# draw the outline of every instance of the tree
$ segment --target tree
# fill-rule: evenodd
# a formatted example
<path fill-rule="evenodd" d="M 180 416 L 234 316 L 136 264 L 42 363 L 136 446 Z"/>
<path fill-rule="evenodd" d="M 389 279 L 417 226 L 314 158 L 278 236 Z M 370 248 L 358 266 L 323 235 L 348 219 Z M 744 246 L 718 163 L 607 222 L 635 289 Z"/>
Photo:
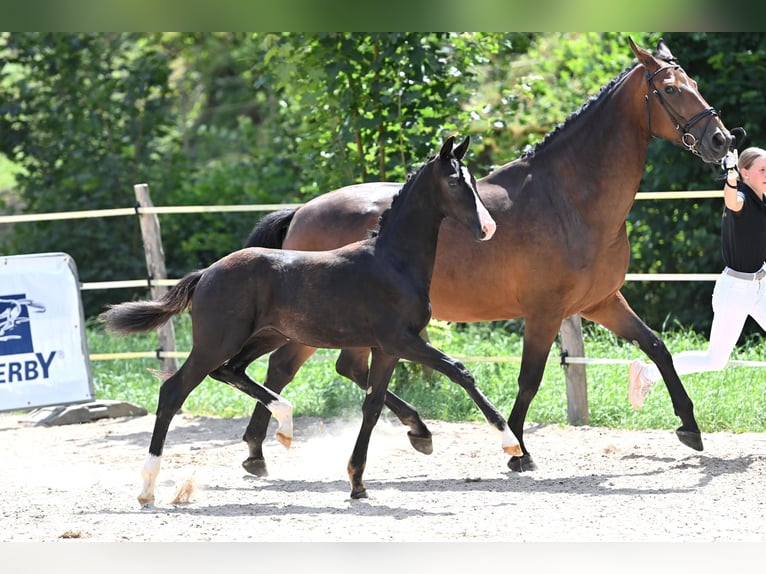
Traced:
<path fill-rule="evenodd" d="M 160 152 L 158 144 L 168 132 L 169 107 L 172 101 L 168 83 L 169 69 L 167 56 L 154 47 L 150 37 L 128 34 L 106 34 L 86 33 L 66 34 L 14 33 L 5 35 L 0 71 L 0 125 L 2 132 L 0 151 L 24 169 L 17 177 L 25 212 L 69 211 L 129 206 L 133 185 L 147 180 L 162 181 L 158 170 L 149 169 Z M 141 277 L 146 275 L 138 226 L 133 219 L 115 218 L 57 222 L 27 223 L 15 226 L 4 247 L 10 253 L 63 251 L 74 257 L 82 281 Z M 94 313 L 110 295 L 85 293 L 83 298 L 87 310 Z"/>
<path fill-rule="evenodd" d="M 365 181 L 403 181 L 407 172 L 433 152 L 446 135 L 458 132 L 468 134 L 475 119 L 483 116 L 482 103 L 474 100 L 471 95 L 478 89 L 479 73 L 501 51 L 509 52 L 517 39 L 526 47 L 526 36 L 522 34 L 385 33 L 264 34 L 257 37 L 264 49 L 264 59 L 256 66 L 257 86 L 269 86 L 279 104 L 276 109 L 282 126 L 293 135 L 286 153 L 311 166 L 313 172 L 302 178 L 299 187 L 303 196 L 313 196 L 343 185 Z"/>

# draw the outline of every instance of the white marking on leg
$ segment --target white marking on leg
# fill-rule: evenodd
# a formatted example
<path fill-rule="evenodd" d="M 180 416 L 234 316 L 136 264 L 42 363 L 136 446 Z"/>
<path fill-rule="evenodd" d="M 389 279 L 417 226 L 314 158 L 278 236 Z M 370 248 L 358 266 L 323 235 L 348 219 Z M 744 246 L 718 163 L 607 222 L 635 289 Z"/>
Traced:
<path fill-rule="evenodd" d="M 504 452 L 509 455 L 516 456 L 521 456 L 523 453 L 517 438 L 515 436 L 510 430 L 508 426 L 504 422 L 502 431 L 494 425 L 489 425 L 497 432 L 501 435 L 502 441 L 501 445 Z"/>
<path fill-rule="evenodd" d="M 143 487 L 141 493 L 138 497 L 138 502 L 144 506 L 150 505 L 155 501 L 154 489 L 157 477 L 159 473 L 161 460 L 161 456 L 156 456 L 150 453 L 147 457 L 141 472 L 143 483 Z"/>
<path fill-rule="evenodd" d="M 286 448 L 290 447 L 293 434 L 293 419 L 292 414 L 293 410 L 293 406 L 287 399 L 281 398 L 266 405 L 278 422 L 278 427 L 275 434 L 277 440 Z"/>

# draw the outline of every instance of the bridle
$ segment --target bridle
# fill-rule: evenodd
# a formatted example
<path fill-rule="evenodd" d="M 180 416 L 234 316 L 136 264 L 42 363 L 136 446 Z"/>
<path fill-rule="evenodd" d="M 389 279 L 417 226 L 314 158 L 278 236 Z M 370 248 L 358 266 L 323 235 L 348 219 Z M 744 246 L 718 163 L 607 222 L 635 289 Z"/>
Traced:
<path fill-rule="evenodd" d="M 703 137 L 707 130 L 713 117 L 718 115 L 714 108 L 709 107 L 699 112 L 690 119 L 684 123 L 681 117 L 663 97 L 660 91 L 654 86 L 654 79 L 659 73 L 669 69 L 681 68 L 679 64 L 672 64 L 660 68 L 651 74 L 645 69 L 645 74 L 648 84 L 650 93 L 652 93 L 658 98 L 659 102 L 668 115 L 674 125 L 675 129 L 681 134 L 681 143 L 687 150 L 697 155 L 701 155 L 697 148 L 699 141 L 689 130 L 697 123 L 703 119 L 709 118 L 702 133 Z M 645 103 L 649 133 L 654 137 L 652 133 L 649 100 L 649 92 L 645 96 Z"/>

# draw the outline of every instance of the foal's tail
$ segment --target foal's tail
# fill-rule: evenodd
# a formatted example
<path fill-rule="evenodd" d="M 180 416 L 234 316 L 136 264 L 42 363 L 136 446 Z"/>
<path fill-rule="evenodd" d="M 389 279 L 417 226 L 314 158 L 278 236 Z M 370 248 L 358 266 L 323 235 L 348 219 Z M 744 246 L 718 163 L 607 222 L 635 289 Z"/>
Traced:
<path fill-rule="evenodd" d="M 99 315 L 99 319 L 105 323 L 108 329 L 121 334 L 126 334 L 151 331 L 166 323 L 173 316 L 189 308 L 194 290 L 202 275 L 205 270 L 198 270 L 189 273 L 185 276 L 159 299 L 154 301 L 133 301 L 109 306 L 107 310 Z"/>
<path fill-rule="evenodd" d="M 284 208 L 280 210 L 272 212 L 263 217 L 253 229 L 247 239 L 244 247 L 263 247 L 277 249 L 282 248 L 283 242 L 291 222 L 298 208 Z"/>

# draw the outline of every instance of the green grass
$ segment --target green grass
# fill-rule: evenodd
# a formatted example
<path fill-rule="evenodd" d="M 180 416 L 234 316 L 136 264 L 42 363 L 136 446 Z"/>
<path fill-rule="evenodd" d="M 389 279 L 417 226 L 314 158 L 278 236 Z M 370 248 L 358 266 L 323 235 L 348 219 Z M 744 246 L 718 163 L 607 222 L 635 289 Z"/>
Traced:
<path fill-rule="evenodd" d="M 717 372 L 683 376 L 683 382 L 695 405 L 695 415 L 702 431 L 766 432 L 766 377 L 760 368 L 736 366 Z M 666 429 L 679 427 L 679 420 L 673 413 L 668 394 L 661 383 L 654 388 L 641 411 L 633 410 L 627 399 L 627 364 L 587 365 L 588 401 L 591 426 L 630 429 Z M 334 367 L 337 351 L 322 350 L 306 363 L 283 393 L 295 406 L 295 416 L 359 416 L 364 393 L 352 383 L 336 374 Z M 397 368 L 389 388 L 417 407 L 422 417 L 450 421 L 484 419 L 462 389 L 438 373 L 426 372 L 418 365 L 401 363 Z M 103 399 L 124 400 L 155 412 L 160 381 L 148 371 L 159 367 L 156 359 L 94 361 L 92 365 L 96 397 Z M 429 337 L 434 344 L 449 354 L 461 357 L 521 357 L 521 337 L 489 324 L 450 326 L 435 322 L 429 329 Z M 538 393 L 529 410 L 526 423 L 566 424 L 567 411 L 564 369 L 559 365 L 558 348 L 554 346 Z M 183 411 L 193 414 L 227 417 L 249 416 L 255 403 L 251 398 L 221 383 L 207 379 L 189 396 Z M 496 363 L 465 361 L 483 391 L 504 414 L 510 413 L 517 391 L 519 361 Z M 587 357 L 631 359 L 644 356 L 638 349 L 598 327 L 585 324 L 585 348 Z M 117 337 L 104 333 L 97 325 L 88 325 L 87 333 L 91 353 L 109 353 L 156 349 L 155 335 Z M 662 335 L 671 352 L 705 348 L 707 340 L 691 332 L 669 332 Z M 732 359 L 766 361 L 766 349 L 758 339 L 754 339 L 734 352 Z M 182 351 L 190 349 L 190 330 L 188 317 L 176 318 L 177 348 Z M 249 375 L 262 382 L 268 361 L 263 357 L 250 366 Z"/>

